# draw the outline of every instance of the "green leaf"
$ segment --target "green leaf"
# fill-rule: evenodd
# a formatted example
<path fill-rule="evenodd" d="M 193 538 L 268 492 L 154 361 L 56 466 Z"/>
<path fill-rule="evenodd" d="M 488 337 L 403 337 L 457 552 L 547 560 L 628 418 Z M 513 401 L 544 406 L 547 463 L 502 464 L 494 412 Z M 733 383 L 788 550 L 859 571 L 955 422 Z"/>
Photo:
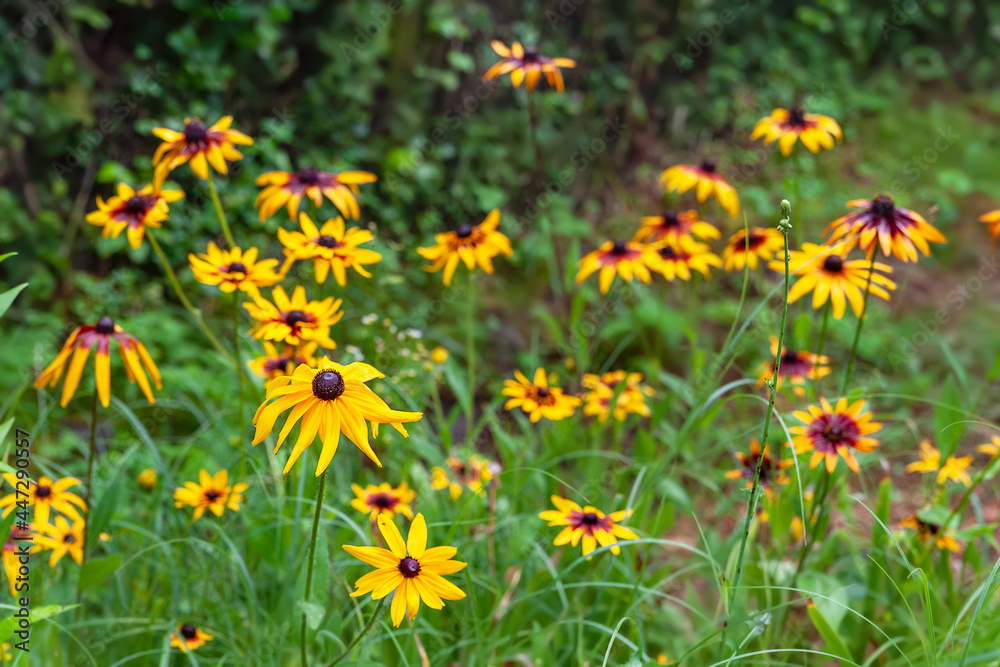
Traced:
<path fill-rule="evenodd" d="M 850 661 L 853 665 L 853 658 L 840 634 L 833 628 L 816 605 L 811 599 L 808 604 L 808 614 L 814 626 L 826 644 L 825 649 L 830 653 Z"/>
<path fill-rule="evenodd" d="M 74 609 L 79 605 L 53 605 L 43 606 L 29 611 L 28 618 L 28 622 L 32 625 L 40 621 L 66 611 Z M 19 619 L 13 615 L 0 620 L 0 641 L 5 641 L 13 636 L 19 625 Z"/>
<path fill-rule="evenodd" d="M 0 295 L 0 318 L 8 310 L 17 296 L 29 283 L 23 283 L 1 294 Z"/>
<path fill-rule="evenodd" d="M 305 615 L 308 627 L 312 630 L 316 630 L 319 626 L 325 613 L 325 607 L 315 602 L 307 602 L 304 600 L 299 600 L 296 606 L 299 612 Z"/>
<path fill-rule="evenodd" d="M 82 591 L 102 582 L 108 576 L 115 572 L 121 564 L 122 558 L 121 554 L 116 554 L 105 558 L 87 560 L 81 570 L 79 588 Z"/>

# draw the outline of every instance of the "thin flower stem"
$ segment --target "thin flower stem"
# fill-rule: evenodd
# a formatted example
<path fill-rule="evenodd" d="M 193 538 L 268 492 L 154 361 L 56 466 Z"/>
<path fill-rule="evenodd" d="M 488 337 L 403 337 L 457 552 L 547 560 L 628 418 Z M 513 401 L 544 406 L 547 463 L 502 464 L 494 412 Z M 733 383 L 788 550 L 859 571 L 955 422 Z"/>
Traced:
<path fill-rule="evenodd" d="M 796 245 L 800 250 L 802 245 L 802 231 L 800 222 L 801 198 L 801 171 L 798 151 L 793 151 L 792 159 L 793 163 L 793 194 L 795 201 L 795 211 L 793 219 L 793 225 L 795 229 Z"/>
<path fill-rule="evenodd" d="M 840 394 L 844 396 L 847 390 L 856 356 L 858 346 L 866 314 L 875 261 L 875 248 L 871 248 L 871 257 L 863 302 L 862 310 L 858 320 L 856 331 L 847 365 Z"/>
<path fill-rule="evenodd" d="M 207 183 L 209 192 L 211 197 L 227 243 L 231 249 L 237 247 L 230 229 L 219 197 L 215 188 L 211 169 L 207 169 Z"/>
<path fill-rule="evenodd" d="M 93 496 L 92 490 L 93 478 L 93 467 L 96 456 L 96 426 L 98 414 L 98 392 L 95 384 L 92 401 L 88 464 L 86 478 L 86 490 L 84 504 L 86 512 L 93 512 L 91 507 Z M 78 619 L 82 609 L 82 577 L 78 580 L 77 595 L 77 609 L 76 616 Z M 80 574 L 86 561 L 87 551 L 87 540 L 91 537 L 88 530 L 84 535 Z"/>
<path fill-rule="evenodd" d="M 199 311 L 193 306 L 184 293 L 158 242 L 150 229 L 146 229 L 146 235 L 159 259 L 178 298 L 195 320 L 197 324 L 213 346 L 223 357 L 229 365 L 235 365 L 233 358 L 222 346 L 205 323 Z"/>
<path fill-rule="evenodd" d="M 469 271 L 466 320 L 466 342 L 468 402 L 467 406 L 466 431 L 467 446 L 471 447 L 473 442 L 475 400 L 475 359 L 474 336 L 475 290 L 475 280 L 473 271 Z"/>
<path fill-rule="evenodd" d="M 749 278 L 749 263 L 744 261 L 744 270 L 743 281 L 739 303 L 730 328 L 722 348 L 722 355 L 727 352 L 731 341 L 736 330 L 745 300 L 748 288 Z M 744 230 L 745 254 L 749 255 L 749 225 L 746 212 L 744 211 Z"/>
<path fill-rule="evenodd" d="M 827 334 L 832 301 L 828 300 L 824 308 L 824 312 L 821 327 L 816 354 L 817 358 L 816 364 L 820 364 L 819 359 L 823 353 Z M 812 399 L 815 401 L 818 395 L 818 383 L 820 378 L 818 374 L 813 378 L 812 391 Z"/>
<path fill-rule="evenodd" d="M 325 470 L 320 476 L 315 505 L 308 556 L 304 598 L 305 602 L 310 602 L 314 567 L 315 553 L 323 502 L 325 494 L 327 472 Z M 308 667 L 308 661 L 306 643 L 306 636 L 307 624 L 305 611 L 304 610 L 301 619 L 301 660 L 303 667 Z"/>
<path fill-rule="evenodd" d="M 240 479 L 245 479 L 246 473 L 244 390 L 244 381 L 240 346 L 239 293 L 235 292 L 233 302 L 234 344 L 234 351 L 238 388 L 238 395 L 239 399 L 238 406 L 240 461 Z"/>
<path fill-rule="evenodd" d="M 348 645 L 342 654 L 330 663 L 327 667 L 333 667 L 345 659 L 353 649 L 360 641 L 364 637 L 369 633 L 380 617 L 383 609 L 386 597 L 379 600 L 375 610 L 367 625 L 363 629 Z"/>

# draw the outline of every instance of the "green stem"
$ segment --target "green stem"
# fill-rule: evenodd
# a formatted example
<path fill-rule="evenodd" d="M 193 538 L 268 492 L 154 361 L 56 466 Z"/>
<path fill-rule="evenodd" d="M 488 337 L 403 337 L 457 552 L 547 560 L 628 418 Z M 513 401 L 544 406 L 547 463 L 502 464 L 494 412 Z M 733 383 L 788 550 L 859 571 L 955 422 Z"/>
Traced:
<path fill-rule="evenodd" d="M 240 461 L 240 479 L 245 479 L 246 473 L 244 395 L 244 380 L 241 359 L 240 341 L 239 298 L 239 292 L 235 292 L 233 302 L 234 344 L 234 352 L 237 375 L 239 401 L 238 406 Z"/>
<path fill-rule="evenodd" d="M 205 323 L 199 311 L 195 309 L 184 293 L 174 272 L 170 266 L 162 250 L 151 229 L 147 228 L 146 234 L 168 277 L 178 298 L 195 320 L 197 324 L 213 346 L 224 358 L 228 364 L 234 365 L 234 361 L 230 354 L 225 350 Z"/>
<path fill-rule="evenodd" d="M 749 275 L 749 263 L 744 261 L 744 273 L 740 299 L 737 310 L 722 348 L 722 354 L 725 354 L 728 349 L 733 336 L 736 330 L 745 300 L 748 289 Z M 746 212 L 744 210 L 744 230 L 745 252 L 748 256 L 749 251 L 749 225 Z"/>
<path fill-rule="evenodd" d="M 325 471 L 320 475 L 311 533 L 311 538 L 308 556 L 304 598 L 305 602 L 310 602 L 311 594 L 316 546 L 323 503 L 324 498 L 327 472 Z M 303 667 L 308 667 L 308 661 L 306 645 L 306 636 L 307 624 L 305 611 L 301 618 L 301 660 Z"/>
<path fill-rule="evenodd" d="M 95 384 L 92 402 L 88 464 L 86 478 L 86 490 L 84 503 L 87 513 L 92 512 L 91 506 L 93 497 L 92 486 L 94 461 L 96 457 L 96 426 L 98 415 L 98 392 Z M 82 579 L 78 579 L 77 596 L 77 609 L 76 616 L 78 619 L 82 609 Z M 84 547 L 83 545 L 80 573 L 82 569 L 86 561 L 88 540 L 93 538 L 88 530 L 84 536 Z"/>
<path fill-rule="evenodd" d="M 368 634 L 380 617 L 383 609 L 386 598 L 381 598 L 373 614 L 368 623 L 358 635 L 354 638 L 341 655 L 331 662 L 327 667 L 333 667 L 345 659 L 354 647 L 358 644 L 360 640 Z"/>
<path fill-rule="evenodd" d="M 794 151 L 792 156 L 793 164 L 793 194 L 795 201 L 795 211 L 793 221 L 793 225 L 795 229 L 796 241 L 796 245 L 800 250 L 802 246 L 802 231 L 800 223 L 801 197 L 801 172 L 798 151 Z"/>
<path fill-rule="evenodd" d="M 226 219 L 224 211 L 219 197 L 215 188 L 211 169 L 207 169 L 207 183 L 209 192 L 211 197 L 227 243 L 231 249 L 236 247 L 234 239 Z"/>
<path fill-rule="evenodd" d="M 816 354 L 817 358 L 816 364 L 814 364 L 814 368 L 818 371 L 819 358 L 823 353 L 827 334 L 832 301 L 828 300 L 824 308 L 824 312 L 821 327 Z M 812 391 L 812 398 L 815 402 L 818 394 L 818 386 L 819 378 L 818 374 L 813 378 Z"/>
<path fill-rule="evenodd" d="M 466 337 L 467 377 L 468 397 L 466 427 L 467 444 L 470 448 L 473 443 L 475 397 L 475 359 L 474 336 L 475 290 L 474 271 L 469 271 L 466 322 Z"/>
<path fill-rule="evenodd" d="M 841 396 L 846 395 L 846 393 L 856 356 L 858 346 L 867 310 L 867 306 L 874 269 L 875 259 L 875 248 L 871 248 L 871 257 L 865 291 L 862 309 L 858 322 L 847 366 L 845 372 L 843 383 L 841 390 Z"/>

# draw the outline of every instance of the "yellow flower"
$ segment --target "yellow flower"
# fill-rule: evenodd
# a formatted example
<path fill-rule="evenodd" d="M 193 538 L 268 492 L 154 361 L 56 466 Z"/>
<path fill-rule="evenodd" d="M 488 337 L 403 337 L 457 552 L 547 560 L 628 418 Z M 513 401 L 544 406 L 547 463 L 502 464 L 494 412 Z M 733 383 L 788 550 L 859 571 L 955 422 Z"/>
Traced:
<path fill-rule="evenodd" d="M 938 449 L 933 446 L 929 440 L 923 440 L 919 445 L 920 452 L 919 453 L 920 460 L 909 464 L 905 468 L 906 472 L 917 472 L 922 473 L 937 472 L 940 467 L 940 453 Z"/>
<path fill-rule="evenodd" d="M 1000 210 L 995 210 L 984 214 L 979 217 L 979 221 L 989 224 L 988 230 L 993 244 L 1000 235 Z"/>
<path fill-rule="evenodd" d="M 639 228 L 633 238 L 633 242 L 652 241 L 675 241 L 680 238 L 701 239 L 717 239 L 721 236 L 719 230 L 714 226 L 699 219 L 698 212 L 692 209 L 682 212 L 669 211 L 659 216 L 651 216 L 643 217 Z"/>
<path fill-rule="evenodd" d="M 259 288 L 271 286 L 281 281 L 283 277 L 274 271 L 278 263 L 277 258 L 257 261 L 258 249 L 254 246 L 244 252 L 238 247 L 220 251 L 214 242 L 209 242 L 206 254 L 189 254 L 188 258 L 195 279 L 202 284 L 218 286 L 221 291 L 228 294 L 240 290 L 251 296 L 260 296 Z"/>
<path fill-rule="evenodd" d="M 952 456 L 947 458 L 938 472 L 936 480 L 938 484 L 943 484 L 946 480 L 950 480 L 961 483 L 968 487 L 972 484 L 972 479 L 966 471 L 972 462 L 973 456 L 957 457 Z"/>
<path fill-rule="evenodd" d="M 994 457 L 1000 454 L 1000 436 L 993 435 L 995 436 L 991 436 L 991 443 L 982 444 L 977 446 L 977 451 L 988 455 Z"/>
<path fill-rule="evenodd" d="M 517 380 L 505 380 L 502 395 L 511 397 L 505 404 L 505 409 L 510 410 L 519 407 L 530 416 L 530 420 L 535 423 L 544 417 L 555 422 L 573 415 L 582 400 L 574 396 L 565 395 L 559 387 L 549 387 L 545 370 L 538 367 L 531 382 L 518 370 L 513 371 Z"/>
<path fill-rule="evenodd" d="M 789 478 L 782 472 L 795 464 L 793 459 L 780 460 L 771 456 L 769 444 L 765 444 L 762 451 L 759 443 L 756 439 L 752 439 L 750 445 L 750 456 L 740 451 L 734 454 L 739 463 L 739 467 L 726 473 L 725 478 L 730 479 L 745 479 L 746 489 L 752 489 L 757 466 L 760 461 L 760 472 L 759 483 L 764 490 L 768 498 L 772 498 L 775 486 L 789 484 Z"/>
<path fill-rule="evenodd" d="M 441 346 L 436 346 L 431 352 L 431 360 L 436 364 L 440 365 L 446 363 L 449 357 L 449 353 L 447 349 Z"/>
<path fill-rule="evenodd" d="M 825 355 L 819 356 L 811 352 L 791 350 L 787 345 L 782 347 L 777 389 L 781 389 L 783 381 L 787 378 L 793 386 L 793 392 L 800 397 L 805 395 L 805 391 L 802 386 L 807 379 L 812 380 L 824 377 L 830 373 L 829 357 Z M 763 363 L 758 377 L 757 386 L 761 387 L 773 376 L 775 360 L 778 350 L 778 338 L 771 335 L 770 340 L 771 359 Z"/>
<path fill-rule="evenodd" d="M 183 653 L 195 650 L 214 638 L 213 636 L 206 633 L 191 624 L 183 624 L 178 627 L 177 632 L 171 634 L 171 647 L 179 649 Z"/>
<path fill-rule="evenodd" d="M 717 255 L 711 252 L 706 244 L 696 242 L 687 236 L 661 242 L 654 245 L 646 260 L 649 269 L 659 273 L 672 282 L 676 276 L 685 281 L 690 281 L 693 270 L 700 272 L 706 279 L 710 278 L 710 267 L 721 267 L 723 263 Z"/>
<path fill-rule="evenodd" d="M 285 344 L 283 351 L 279 353 L 277 348 L 272 342 L 264 341 L 263 344 L 265 355 L 254 359 L 248 362 L 248 366 L 258 375 L 269 379 L 292 374 L 298 364 L 315 365 L 315 353 L 319 345 L 315 342 L 307 343 L 296 346 Z"/>
<path fill-rule="evenodd" d="M 343 300 L 328 297 L 321 301 L 307 301 L 304 287 L 300 285 L 295 288 L 290 300 L 282 286 L 277 286 L 272 291 L 273 304 L 258 295 L 253 296 L 253 303 L 248 302 L 243 305 L 258 324 L 249 331 L 256 338 L 273 341 L 282 341 L 293 346 L 298 346 L 305 342 L 314 342 L 326 348 L 332 349 L 336 348 L 336 344 L 330 336 L 330 328 L 342 318 L 343 312 L 339 310 Z"/>
<path fill-rule="evenodd" d="M 428 549 L 426 523 L 423 514 L 417 514 L 410 527 L 406 542 L 390 517 L 379 515 L 377 520 L 380 532 L 388 548 L 344 545 L 343 549 L 356 558 L 378 569 L 357 579 L 351 598 L 371 593 L 373 599 L 382 599 L 395 590 L 390 610 L 392 622 L 398 628 L 404 616 L 413 619 L 418 612 L 421 601 L 434 609 L 443 609 L 445 600 L 453 601 L 465 598 L 465 593 L 443 577 L 465 569 L 466 563 L 452 560 L 458 550 L 450 546 L 441 546 Z"/>
<path fill-rule="evenodd" d="M 187 506 L 194 507 L 193 520 L 198 520 L 207 509 L 217 516 L 221 516 L 226 509 L 238 511 L 242 496 L 242 492 L 249 486 L 245 483 L 240 483 L 230 486 L 228 482 L 228 474 L 226 470 L 220 471 L 213 476 L 202 468 L 199 472 L 199 479 L 197 483 L 192 481 L 186 482 L 184 487 L 176 489 L 174 493 L 175 507 L 180 508 Z"/>
<path fill-rule="evenodd" d="M 97 201 L 98 210 L 88 213 L 85 219 L 89 223 L 103 228 L 102 237 L 107 238 L 117 238 L 123 230 L 127 230 L 128 244 L 134 249 L 139 248 L 144 237 L 146 227 L 160 228 L 162 222 L 168 219 L 168 204 L 181 199 L 185 194 L 178 190 L 154 190 L 153 185 L 147 185 L 137 192 L 122 182 L 117 188 L 117 194 L 104 202 L 99 195 Z"/>
<path fill-rule="evenodd" d="M 345 224 L 343 218 L 329 219 L 319 230 L 305 212 L 299 214 L 299 222 L 303 232 L 291 232 L 279 227 L 277 234 L 280 241 L 285 247 L 284 252 L 287 258 L 283 270 L 287 269 L 296 260 L 314 260 L 315 278 L 318 283 L 325 283 L 331 269 L 338 285 L 342 287 L 346 286 L 346 269 L 351 268 L 366 279 L 372 276 L 363 266 L 378 263 L 381 259 L 380 253 L 357 247 L 373 239 L 373 235 L 370 231 L 353 227 L 345 231 Z"/>
<path fill-rule="evenodd" d="M 298 207 L 303 197 L 309 197 L 318 209 L 321 205 L 324 196 L 331 201 L 344 217 L 355 219 L 360 218 L 360 209 L 355 197 L 359 194 L 358 185 L 375 182 L 377 178 L 374 174 L 363 171 L 349 171 L 337 173 L 324 172 L 312 167 L 307 167 L 295 172 L 274 171 L 263 174 L 257 178 L 256 184 L 263 187 L 257 198 L 254 206 L 259 209 L 261 223 L 272 216 L 284 205 L 291 220 L 298 220 Z"/>
<path fill-rule="evenodd" d="M 681 194 L 695 187 L 697 200 L 704 203 L 712 194 L 733 219 L 739 213 L 739 198 L 734 188 L 717 172 L 715 161 L 706 158 L 700 165 L 682 164 L 670 167 L 661 174 L 660 181 L 665 188 L 667 192 L 676 191 Z"/>
<path fill-rule="evenodd" d="M 386 482 L 377 486 L 369 485 L 365 488 L 353 483 L 351 487 L 356 497 L 349 502 L 353 508 L 364 513 L 368 513 L 371 520 L 375 520 L 378 516 L 384 515 L 391 520 L 397 512 L 412 520 L 413 514 L 410 506 L 417 494 L 407 486 L 403 481 L 398 487 L 394 488 Z"/>
<path fill-rule="evenodd" d="M 65 407 L 74 395 L 80 381 L 83 369 L 91 350 L 96 348 L 95 363 L 95 379 L 97 394 L 102 405 L 107 409 L 110 401 L 110 347 L 112 341 L 116 341 L 126 368 L 129 381 L 133 383 L 137 382 L 150 404 L 156 403 L 143 367 L 145 367 L 158 390 L 162 388 L 160 373 L 143 344 L 134 336 L 126 332 L 109 317 L 104 316 L 94 325 L 83 325 L 74 329 L 53 362 L 42 372 L 35 382 L 35 387 L 55 386 L 65 371 L 66 375 L 60 402 L 61 407 Z"/>
<path fill-rule="evenodd" d="M 27 577 L 21 578 L 20 567 L 22 566 L 21 559 L 26 557 L 20 552 L 21 546 L 31 547 L 35 537 L 35 523 L 29 523 L 25 529 L 18 528 L 16 522 L 11 527 L 10 534 L 2 547 L 2 563 L 8 582 L 11 596 L 17 598 L 19 592 L 28 591 Z"/>
<path fill-rule="evenodd" d="M 253 446 L 262 441 L 271 433 L 279 416 L 287 410 L 292 409 L 280 433 L 274 451 L 275 455 L 299 419 L 303 421 L 297 440 L 282 472 L 287 473 L 301 454 L 312 444 L 318 434 L 322 443 L 316 477 L 325 471 L 337 450 L 341 432 L 381 468 L 381 463 L 370 446 L 366 422 L 371 422 L 372 437 L 378 437 L 378 424 L 389 424 L 406 438 L 409 434 L 401 424 L 418 421 L 423 413 L 395 411 L 366 386 L 365 382 L 385 376 L 369 364 L 355 362 L 345 366 L 332 362 L 326 356 L 319 358 L 316 369 L 304 364 L 299 365 L 292 375 L 277 377 L 269 382 L 265 399 L 252 420 L 256 428 Z"/>
<path fill-rule="evenodd" d="M 756 269 L 760 260 L 768 261 L 777 253 L 782 251 L 784 247 L 784 238 L 780 231 L 774 228 L 763 228 L 755 227 L 749 229 L 749 244 L 745 230 L 741 230 L 731 236 L 722 254 L 726 271 L 742 271 L 747 263 L 751 269 Z"/>
<path fill-rule="evenodd" d="M 655 394 L 652 388 L 642 383 L 643 376 L 639 373 L 627 373 L 623 371 L 612 371 L 599 376 L 595 374 L 585 374 L 582 380 L 582 386 L 590 391 L 584 396 L 585 405 L 583 411 L 586 416 L 598 416 L 600 422 L 604 424 L 611 413 L 617 421 L 624 421 L 629 414 L 638 414 L 644 417 L 649 417 L 651 413 L 645 401 L 646 396 L 651 397 Z M 611 403 L 616 393 L 618 396 L 613 407 Z M 619 388 L 623 382 L 625 387 Z"/>
<path fill-rule="evenodd" d="M 757 122 L 750 138 L 754 140 L 763 137 L 766 145 L 778 140 L 781 153 L 786 157 L 790 155 L 796 140 L 800 140 L 805 147 L 813 153 L 818 153 L 821 148 L 832 149 L 836 140 L 843 140 L 842 130 L 835 120 L 825 115 L 806 113 L 797 105 L 788 110 L 777 108 L 772 111 L 771 115 L 763 118 Z"/>
<path fill-rule="evenodd" d="M 15 508 L 34 506 L 34 521 L 39 527 L 49 523 L 50 511 L 55 511 L 63 514 L 76 521 L 83 520 L 80 511 L 86 512 L 88 508 L 81 497 L 67 489 L 81 484 L 77 478 L 62 478 L 54 481 L 45 475 L 39 477 L 37 483 L 27 479 L 19 480 L 17 476 L 11 473 L 3 473 L 4 478 L 16 491 L 0 499 L 0 507 L 4 508 L 2 515 L 5 519 Z"/>
<path fill-rule="evenodd" d="M 560 57 L 552 58 L 541 55 L 533 48 L 526 49 L 518 42 L 513 42 L 510 48 L 497 39 L 491 42 L 492 49 L 503 59 L 489 68 L 482 78 L 483 81 L 489 81 L 504 74 L 510 73 L 512 85 L 517 89 L 524 80 L 527 90 L 532 92 L 543 74 L 549 85 L 561 93 L 564 89 L 564 83 L 560 68 L 574 68 L 576 64 L 574 60 Z"/>
<path fill-rule="evenodd" d="M 148 492 L 155 490 L 158 484 L 158 477 L 156 471 L 152 468 L 147 468 L 140 472 L 137 479 L 139 486 L 144 490 Z"/>
<path fill-rule="evenodd" d="M 861 399 L 849 405 L 847 398 L 840 398 L 834 408 L 825 398 L 820 398 L 820 405 L 809 406 L 808 411 L 795 411 L 794 416 L 804 425 L 792 427 L 789 431 L 794 434 L 793 443 L 797 454 L 813 451 L 809 468 L 814 468 L 825 459 L 826 471 L 831 474 L 835 469 L 840 456 L 854 473 L 859 473 L 859 466 L 853 452 L 871 453 L 879 443 L 875 438 L 866 437 L 882 428 L 880 423 L 871 421 L 871 412 L 862 412 L 865 403 Z"/>
<path fill-rule="evenodd" d="M 615 240 L 606 242 L 580 259 L 576 283 L 581 284 L 592 274 L 599 271 L 599 286 L 601 294 L 607 293 L 616 274 L 628 283 L 635 277 L 647 284 L 651 282 L 651 275 L 648 266 L 651 261 L 653 252 L 650 246 L 637 243 Z"/>
<path fill-rule="evenodd" d="M 443 285 L 448 286 L 460 261 L 471 271 L 478 266 L 487 273 L 493 274 L 492 259 L 500 253 L 511 258 L 512 252 L 509 239 L 497 230 L 500 220 L 500 211 L 494 208 L 479 225 L 462 224 L 456 230 L 435 235 L 436 246 L 418 249 L 418 253 L 424 258 L 434 262 L 424 270 L 433 273 L 443 269 Z"/>
<path fill-rule="evenodd" d="M 154 181 L 158 188 L 173 169 L 189 161 L 193 173 L 203 180 L 208 178 L 208 167 L 209 163 L 218 173 L 224 174 L 228 173 L 227 161 L 239 161 L 243 156 L 232 144 L 253 145 L 253 140 L 241 132 L 231 129 L 232 116 L 225 116 L 208 128 L 198 119 L 185 119 L 184 129 L 180 132 L 160 127 L 153 129 L 153 134 L 163 141 L 154 154 L 152 161 L 154 168 Z"/>
<path fill-rule="evenodd" d="M 463 492 L 463 488 L 467 488 L 476 495 L 480 495 L 484 486 L 490 483 L 498 466 L 494 463 L 478 455 L 472 455 L 467 461 L 454 457 L 449 457 L 445 462 L 447 469 L 440 467 L 433 467 L 431 471 L 431 486 L 435 490 L 449 489 L 450 496 L 453 501 L 460 497 Z"/>
<path fill-rule="evenodd" d="M 631 514 L 631 510 L 620 510 L 607 515 L 591 505 L 583 507 L 568 499 L 553 495 L 550 499 L 557 509 L 544 511 L 539 514 L 540 518 L 547 521 L 549 526 L 564 526 L 563 530 L 557 535 L 553 542 L 556 547 L 569 543 L 574 547 L 582 543 L 582 553 L 590 559 L 589 555 L 598 545 L 611 547 L 611 552 L 616 555 L 620 553 L 620 548 L 617 544 L 618 538 L 627 539 L 638 539 L 638 535 L 631 530 L 619 524 Z"/>
<path fill-rule="evenodd" d="M 78 565 L 82 565 L 83 561 L 85 522 L 81 519 L 75 520 L 71 526 L 63 516 L 55 516 L 54 525 L 41 522 L 36 518 L 36 522 L 39 527 L 40 533 L 35 537 L 32 552 L 51 550 L 48 566 L 53 568 L 64 556 L 69 555 Z"/>
<path fill-rule="evenodd" d="M 917 531 L 917 537 L 921 542 L 927 544 L 933 537 L 935 546 L 941 549 L 945 549 L 956 553 L 960 551 L 960 546 L 953 536 L 949 535 L 949 531 L 943 531 L 940 525 L 922 521 L 917 515 L 911 514 L 900 521 L 899 526 L 905 528 L 909 528 Z"/>
<path fill-rule="evenodd" d="M 859 244 L 862 249 L 873 253 L 877 243 L 886 257 L 895 256 L 905 262 L 918 261 L 918 249 L 925 256 L 931 255 L 928 242 L 945 243 L 946 237 L 916 212 L 897 206 L 891 196 L 879 194 L 873 200 L 859 199 L 848 201 L 846 207 L 862 209 L 847 214 L 830 223 L 823 233 L 832 233 L 827 243 L 831 244 L 841 239 L 850 247 Z"/>

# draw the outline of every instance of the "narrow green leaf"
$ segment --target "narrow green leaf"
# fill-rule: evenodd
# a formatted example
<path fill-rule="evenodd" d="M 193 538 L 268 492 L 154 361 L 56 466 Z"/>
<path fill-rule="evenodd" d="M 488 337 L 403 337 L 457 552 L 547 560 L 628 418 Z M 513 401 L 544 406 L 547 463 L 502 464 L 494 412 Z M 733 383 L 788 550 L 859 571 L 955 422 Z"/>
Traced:
<path fill-rule="evenodd" d="M 5 313 L 12 304 L 17 295 L 29 284 L 27 283 L 23 283 L 15 287 L 0 294 L 0 318 Z"/>
<path fill-rule="evenodd" d="M 826 644 L 825 649 L 835 655 L 849 661 L 854 665 L 852 656 L 840 634 L 833 628 L 816 605 L 810 600 L 808 603 L 808 614 L 814 626 Z"/>
<path fill-rule="evenodd" d="M 122 562 L 122 558 L 121 554 L 116 554 L 105 558 L 87 560 L 81 570 L 79 587 L 81 591 L 89 588 L 100 583 L 108 576 L 112 574 L 118 569 Z"/>

